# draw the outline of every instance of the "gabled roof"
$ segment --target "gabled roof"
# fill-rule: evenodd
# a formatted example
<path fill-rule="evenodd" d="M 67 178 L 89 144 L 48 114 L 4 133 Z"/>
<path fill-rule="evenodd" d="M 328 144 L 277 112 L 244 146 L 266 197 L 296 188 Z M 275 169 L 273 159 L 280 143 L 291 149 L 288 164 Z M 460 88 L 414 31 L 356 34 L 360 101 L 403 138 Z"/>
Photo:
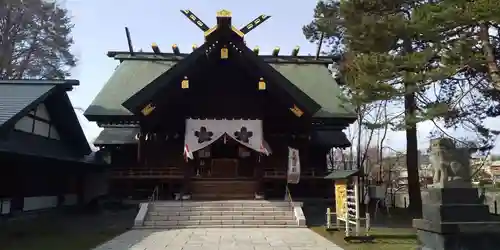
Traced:
<path fill-rule="evenodd" d="M 16 122 L 20 118 L 24 116 L 23 111 L 28 110 L 28 111 L 35 107 L 39 101 L 44 99 L 51 93 L 55 90 L 55 85 L 39 85 L 41 86 L 24 85 L 0 84 L 0 127 L 3 127 L 4 124 L 8 125 Z"/>
<path fill-rule="evenodd" d="M 205 43 L 196 49 L 183 60 L 179 62 L 174 66 L 140 90 L 122 104 L 127 109 L 136 114 L 141 114 L 141 110 L 156 100 L 160 100 L 164 97 L 163 93 L 169 84 L 185 75 L 194 68 L 201 58 L 207 58 L 207 53 L 214 54 L 218 52 L 206 52 L 220 50 L 220 45 Z M 262 72 L 262 76 L 266 79 L 269 79 L 270 84 L 274 84 L 283 91 L 280 97 L 287 99 L 293 99 L 297 107 L 311 115 L 321 108 L 314 100 L 291 83 L 284 77 L 263 61 L 254 53 L 250 50 L 241 42 L 233 41 L 233 43 L 238 49 L 230 47 L 228 48 L 233 57 L 245 57 L 247 63 L 252 65 Z M 223 28 L 220 32 L 224 32 Z"/>
<path fill-rule="evenodd" d="M 113 145 L 132 144 L 136 144 L 139 142 L 135 138 L 140 131 L 140 127 L 107 127 L 102 130 L 99 135 L 94 141 L 94 145 Z"/>
<path fill-rule="evenodd" d="M 56 124 L 62 142 L 74 151 L 76 155 L 83 156 L 89 154 L 91 150 L 66 92 L 80 83 L 76 80 L 56 80 L 52 81 L 40 80 L 0 80 L 0 138 L 2 146 L 1 150 L 15 153 L 22 149 L 28 152 L 39 150 L 37 149 L 30 150 L 29 147 L 40 147 L 34 143 L 24 142 L 23 147 L 15 146 L 23 141 L 11 140 L 14 138 L 29 138 L 25 136 L 19 137 L 15 132 L 13 134 L 14 124 L 43 102 L 47 108 L 52 121 Z"/>
<path fill-rule="evenodd" d="M 100 91 L 88 108 L 85 110 L 84 115 L 90 120 L 96 120 L 98 116 L 129 116 L 133 114 L 121 105 L 125 101 L 155 79 L 175 65 L 175 62 L 165 61 L 145 61 L 125 60 L 115 70 L 111 77 Z"/>
<path fill-rule="evenodd" d="M 347 179 L 353 176 L 360 174 L 360 170 L 335 170 L 333 171 L 325 177 L 324 178 L 324 179 L 339 180 L 343 179 Z"/>
<path fill-rule="evenodd" d="M 129 55 L 128 52 L 110 52 L 109 55 L 121 61 L 120 64 L 111 77 L 90 105 L 84 114 L 89 120 L 98 121 L 108 116 L 132 116 L 132 113 L 122 106 L 122 102 L 126 100 L 142 89 L 156 78 L 173 67 L 175 63 L 183 59 L 187 54 L 174 55 L 167 53 L 163 53 L 159 55 L 155 55 L 151 53 L 137 53 L 133 56 Z M 265 55 L 266 56 L 258 56 L 267 62 L 277 71 L 285 77 L 295 86 L 318 103 L 322 107 L 312 116 L 319 118 L 356 118 L 352 106 L 341 99 L 342 94 L 338 85 L 329 72 L 326 65 L 334 61 L 330 58 L 323 57 L 317 60 L 309 56 L 301 56 L 297 57 L 285 56 L 274 57 Z"/>
<path fill-rule="evenodd" d="M 349 140 L 343 131 L 336 129 L 316 129 L 311 132 L 311 141 L 313 145 L 317 145 L 326 148 L 346 148 L 352 146 Z"/>

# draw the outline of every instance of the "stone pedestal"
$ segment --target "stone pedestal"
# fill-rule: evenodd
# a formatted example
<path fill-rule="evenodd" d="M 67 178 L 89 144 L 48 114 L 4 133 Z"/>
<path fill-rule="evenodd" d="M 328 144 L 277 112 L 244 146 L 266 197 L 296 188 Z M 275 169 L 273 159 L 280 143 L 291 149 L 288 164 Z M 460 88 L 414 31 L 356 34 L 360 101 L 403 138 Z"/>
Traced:
<path fill-rule="evenodd" d="M 417 236 L 420 243 L 420 249 L 431 250 L 477 250 L 500 249 L 500 221 L 490 214 L 488 206 L 480 203 L 477 188 L 435 188 L 429 190 L 428 196 L 424 203 L 422 212 L 423 219 L 413 219 L 413 226 L 417 231 Z"/>

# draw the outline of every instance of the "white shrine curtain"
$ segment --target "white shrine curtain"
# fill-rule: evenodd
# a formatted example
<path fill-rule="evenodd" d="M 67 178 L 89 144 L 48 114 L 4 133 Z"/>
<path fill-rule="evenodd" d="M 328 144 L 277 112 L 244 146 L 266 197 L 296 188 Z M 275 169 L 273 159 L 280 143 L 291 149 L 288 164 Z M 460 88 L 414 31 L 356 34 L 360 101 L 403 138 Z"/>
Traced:
<path fill-rule="evenodd" d="M 261 120 L 211 120 L 207 119 L 203 120 L 199 119 L 186 119 L 186 125 L 185 140 L 184 153 L 187 158 L 193 159 L 193 153 L 208 146 L 219 139 L 222 135 L 226 134 L 241 144 L 258 152 L 268 155 L 272 152 L 269 146 L 263 139 L 262 122 Z"/>
<path fill-rule="evenodd" d="M 226 127 L 229 129 L 226 131 L 227 135 L 244 146 L 245 146 L 257 152 L 263 153 L 267 155 L 270 154 L 265 147 L 263 137 L 262 124 L 262 120 L 228 120 L 230 125 Z"/>

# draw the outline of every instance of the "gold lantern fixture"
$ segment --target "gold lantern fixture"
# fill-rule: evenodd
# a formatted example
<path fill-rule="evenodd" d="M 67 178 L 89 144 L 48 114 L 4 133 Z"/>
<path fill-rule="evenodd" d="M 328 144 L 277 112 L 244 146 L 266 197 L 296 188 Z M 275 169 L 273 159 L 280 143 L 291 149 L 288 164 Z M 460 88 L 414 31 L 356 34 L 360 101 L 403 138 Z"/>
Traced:
<path fill-rule="evenodd" d="M 290 108 L 290 111 L 296 115 L 297 117 L 301 117 L 304 113 L 298 106 L 294 104 L 293 107 Z"/>
<path fill-rule="evenodd" d="M 258 86 L 258 90 L 265 90 L 266 88 L 266 83 L 262 77 L 259 79 Z"/>
<path fill-rule="evenodd" d="M 228 48 L 224 45 L 223 49 L 222 47 L 221 50 L 221 59 L 227 59 L 228 57 Z"/>
<path fill-rule="evenodd" d="M 184 89 L 188 89 L 189 87 L 189 81 L 187 76 L 185 76 L 181 83 L 181 88 Z"/>

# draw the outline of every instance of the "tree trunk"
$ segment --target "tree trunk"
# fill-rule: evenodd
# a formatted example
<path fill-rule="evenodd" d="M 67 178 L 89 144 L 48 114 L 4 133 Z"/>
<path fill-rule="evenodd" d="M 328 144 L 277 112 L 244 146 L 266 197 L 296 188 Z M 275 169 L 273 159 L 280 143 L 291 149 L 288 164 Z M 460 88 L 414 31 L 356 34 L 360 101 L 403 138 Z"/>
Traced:
<path fill-rule="evenodd" d="M 493 88 L 500 91 L 500 71 L 498 66 L 495 60 L 494 51 L 489 38 L 489 30 L 488 32 L 489 26 L 485 23 L 480 23 L 480 29 L 479 34 L 482 45 L 482 49 L 486 60 L 487 69 L 492 82 Z"/>
<path fill-rule="evenodd" d="M 420 215 L 422 207 L 421 191 L 420 186 L 418 168 L 418 156 L 417 133 L 416 124 L 412 124 L 411 120 L 415 117 L 416 104 L 415 95 L 414 93 L 410 93 L 405 95 L 405 108 L 406 112 L 405 114 L 406 126 L 407 154 L 406 158 L 408 187 L 409 201 L 410 201 L 409 208 L 416 215 Z"/>
<path fill-rule="evenodd" d="M 409 202 L 409 209 L 415 217 L 420 217 L 422 212 L 422 201 L 418 169 L 418 146 L 416 122 L 415 121 L 417 106 L 415 94 L 415 87 L 413 83 L 405 81 L 405 95 L 404 100 L 405 112 L 405 116 L 407 151 L 406 159 Z M 404 48 L 406 53 L 411 53 L 413 50 L 410 40 L 406 39 L 404 42 Z"/>

